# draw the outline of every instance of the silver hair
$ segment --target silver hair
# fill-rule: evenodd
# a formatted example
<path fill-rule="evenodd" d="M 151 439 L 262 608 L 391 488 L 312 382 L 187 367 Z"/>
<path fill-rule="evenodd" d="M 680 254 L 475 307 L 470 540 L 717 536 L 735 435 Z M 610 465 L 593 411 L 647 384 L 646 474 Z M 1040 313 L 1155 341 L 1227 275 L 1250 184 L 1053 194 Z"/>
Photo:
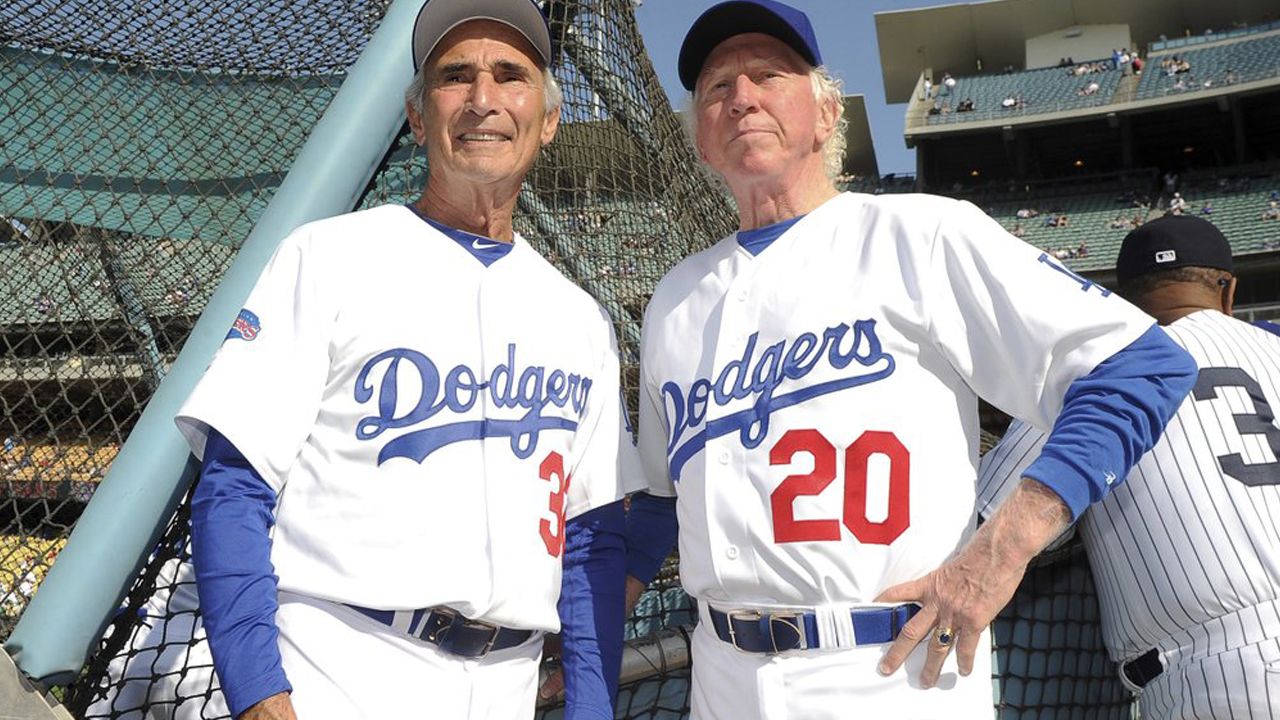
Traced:
<path fill-rule="evenodd" d="M 841 173 L 847 148 L 846 132 L 849 120 L 844 116 L 842 81 L 837 78 L 824 66 L 817 66 L 812 69 L 809 75 L 815 99 L 819 104 L 830 101 L 834 103 L 837 109 L 837 121 L 832 134 L 824 144 L 822 150 L 825 172 L 828 178 L 833 180 Z M 698 126 L 698 115 L 696 110 L 696 91 L 691 95 L 688 109 L 681 115 L 684 128 L 691 142 L 696 146 L 696 141 Z"/>
<path fill-rule="evenodd" d="M 406 103 L 412 107 L 420 115 L 424 114 L 427 83 L 424 64 L 414 76 L 404 95 Z M 562 91 L 549 67 L 544 67 L 542 71 L 544 86 L 544 109 L 548 112 L 561 106 L 563 101 L 563 95 Z"/>

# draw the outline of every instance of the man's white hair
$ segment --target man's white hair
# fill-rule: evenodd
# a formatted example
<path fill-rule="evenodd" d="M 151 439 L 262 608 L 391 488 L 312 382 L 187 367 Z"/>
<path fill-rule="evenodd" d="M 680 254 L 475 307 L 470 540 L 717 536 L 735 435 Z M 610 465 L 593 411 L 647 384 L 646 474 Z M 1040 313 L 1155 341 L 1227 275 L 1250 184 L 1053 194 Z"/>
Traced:
<path fill-rule="evenodd" d="M 423 66 L 414 76 L 404 95 L 406 102 L 420 115 L 424 114 L 427 85 L 424 60 Z M 563 101 L 563 95 L 559 85 L 549 67 L 543 67 L 542 72 L 544 87 L 544 109 L 548 112 L 561 106 Z"/>
<path fill-rule="evenodd" d="M 832 134 L 824 144 L 822 150 L 825 172 L 828 178 L 833 180 L 841 173 L 847 148 L 846 132 L 849 120 L 844 116 L 842 82 L 837 78 L 823 65 L 812 68 L 809 75 L 815 99 L 819 105 L 831 101 L 837 109 L 837 121 Z M 685 131 L 695 147 L 699 120 L 696 105 L 697 94 L 696 90 L 691 96 L 688 110 L 682 116 Z"/>

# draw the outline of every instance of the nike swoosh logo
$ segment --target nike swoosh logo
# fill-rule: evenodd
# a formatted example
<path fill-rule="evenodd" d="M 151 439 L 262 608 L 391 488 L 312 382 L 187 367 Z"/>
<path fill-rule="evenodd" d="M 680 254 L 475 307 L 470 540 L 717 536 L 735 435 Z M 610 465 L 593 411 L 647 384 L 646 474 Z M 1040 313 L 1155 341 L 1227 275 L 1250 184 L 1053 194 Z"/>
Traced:
<path fill-rule="evenodd" d="M 498 243 L 485 243 L 478 240 L 473 240 L 472 245 L 473 249 L 478 250 L 484 250 L 492 248 L 497 247 Z"/>

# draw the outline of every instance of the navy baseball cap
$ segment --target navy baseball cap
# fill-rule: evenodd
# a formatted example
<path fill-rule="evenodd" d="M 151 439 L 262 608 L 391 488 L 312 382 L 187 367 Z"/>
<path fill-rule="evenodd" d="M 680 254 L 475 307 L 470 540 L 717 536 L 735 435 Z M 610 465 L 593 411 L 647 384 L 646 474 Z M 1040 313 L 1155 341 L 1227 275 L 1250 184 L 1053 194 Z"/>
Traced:
<path fill-rule="evenodd" d="M 822 60 L 812 26 L 805 13 L 775 0 L 730 0 L 712 6 L 697 19 L 686 35 L 679 53 L 678 70 L 681 82 L 686 89 L 692 92 L 707 58 L 716 46 L 728 38 L 744 33 L 762 33 L 773 37 L 788 45 L 812 66 L 822 65 Z"/>
<path fill-rule="evenodd" d="M 1117 283 L 1122 286 L 1133 279 L 1154 272 L 1188 266 L 1212 268 L 1234 273 L 1234 264 L 1230 244 L 1220 230 L 1211 222 L 1189 215 L 1167 215 L 1148 222 L 1130 232 L 1123 240 L 1116 263 Z"/>
<path fill-rule="evenodd" d="M 530 43 L 546 65 L 550 65 L 552 53 L 549 28 L 545 17 L 535 0 L 427 0 L 420 9 L 414 25 L 412 37 L 412 49 L 415 74 L 419 70 L 443 37 L 459 25 L 472 20 L 491 20 L 508 25 L 524 36 Z"/>

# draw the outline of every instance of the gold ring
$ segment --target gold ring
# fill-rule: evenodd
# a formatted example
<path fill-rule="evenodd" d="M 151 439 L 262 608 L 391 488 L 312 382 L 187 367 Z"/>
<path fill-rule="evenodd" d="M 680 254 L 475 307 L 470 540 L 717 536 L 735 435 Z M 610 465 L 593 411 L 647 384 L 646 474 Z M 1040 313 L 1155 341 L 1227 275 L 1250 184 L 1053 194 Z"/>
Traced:
<path fill-rule="evenodd" d="M 948 647 L 953 643 L 955 637 L 954 632 L 951 627 L 940 627 L 935 630 L 935 638 L 939 646 Z"/>

